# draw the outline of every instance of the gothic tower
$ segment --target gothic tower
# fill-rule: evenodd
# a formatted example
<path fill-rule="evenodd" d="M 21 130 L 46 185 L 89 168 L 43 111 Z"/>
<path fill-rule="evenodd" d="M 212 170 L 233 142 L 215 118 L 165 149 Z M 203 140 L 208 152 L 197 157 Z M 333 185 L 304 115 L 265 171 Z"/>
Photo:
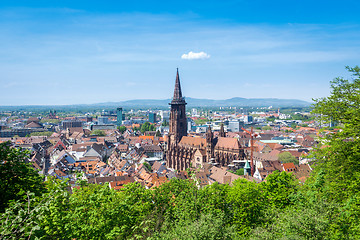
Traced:
<path fill-rule="evenodd" d="M 219 132 L 219 136 L 222 137 L 226 137 L 226 134 L 224 130 L 224 125 L 225 124 L 221 123 L 220 131 Z"/>
<path fill-rule="evenodd" d="M 182 137 L 187 135 L 187 120 L 185 108 L 186 103 L 184 97 L 182 97 L 179 74 L 177 69 L 176 79 L 174 93 L 173 98 L 169 105 L 171 105 L 170 117 L 169 130 L 169 134 L 174 142 L 177 143 L 181 140 Z"/>
<path fill-rule="evenodd" d="M 214 146 L 213 142 L 214 138 L 213 134 L 211 130 L 211 127 L 209 126 L 206 133 L 206 158 L 207 160 L 205 161 L 209 161 L 213 156 L 214 152 Z"/>

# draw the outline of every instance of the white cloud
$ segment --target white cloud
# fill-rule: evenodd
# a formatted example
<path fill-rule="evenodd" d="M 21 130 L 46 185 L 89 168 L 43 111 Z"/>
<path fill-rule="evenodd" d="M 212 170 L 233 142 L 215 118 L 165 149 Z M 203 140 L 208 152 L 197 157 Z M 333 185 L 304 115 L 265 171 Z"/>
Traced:
<path fill-rule="evenodd" d="M 210 58 L 210 55 L 204 52 L 200 52 L 196 53 L 191 51 L 187 54 L 184 54 L 180 57 L 183 59 L 193 60 L 194 59 L 206 59 Z"/>

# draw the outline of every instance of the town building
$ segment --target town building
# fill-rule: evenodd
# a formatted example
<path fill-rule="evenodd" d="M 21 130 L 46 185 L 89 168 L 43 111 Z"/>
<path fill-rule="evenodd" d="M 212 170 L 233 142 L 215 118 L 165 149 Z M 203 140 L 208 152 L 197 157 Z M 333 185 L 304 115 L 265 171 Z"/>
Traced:
<path fill-rule="evenodd" d="M 241 160 L 245 159 L 245 153 L 239 141 L 235 138 L 226 137 L 223 124 L 221 125 L 219 135 L 215 138 L 210 126 L 207 130 L 205 138 L 197 137 L 187 136 L 187 120 L 185 106 L 186 104 L 185 99 L 182 95 L 179 74 L 177 70 L 173 100 L 169 103 L 171 106 L 169 128 L 169 134 L 167 140 L 166 162 L 168 167 L 178 170 L 185 170 L 192 167 L 203 167 L 204 163 L 211 162 L 215 165 L 226 166 L 230 164 L 235 160 Z"/>

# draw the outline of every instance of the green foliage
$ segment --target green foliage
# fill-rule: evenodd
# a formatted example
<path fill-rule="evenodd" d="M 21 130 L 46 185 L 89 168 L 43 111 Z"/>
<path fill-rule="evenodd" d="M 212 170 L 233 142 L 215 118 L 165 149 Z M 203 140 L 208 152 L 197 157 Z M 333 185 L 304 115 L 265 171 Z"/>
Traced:
<path fill-rule="evenodd" d="M 157 130 L 155 136 L 157 137 L 161 137 L 161 134 L 159 130 Z"/>
<path fill-rule="evenodd" d="M 144 162 L 143 164 L 146 169 L 150 172 L 152 171 L 151 168 L 150 164 L 148 162 Z"/>
<path fill-rule="evenodd" d="M 307 121 L 309 120 L 309 116 L 300 114 L 293 114 L 292 116 L 291 114 L 291 119 L 294 120 L 300 120 Z"/>
<path fill-rule="evenodd" d="M 265 119 L 269 122 L 274 122 L 276 118 L 274 117 L 276 116 L 271 116 L 269 117 L 268 117 Z"/>
<path fill-rule="evenodd" d="M 198 125 L 203 125 L 210 121 L 210 120 L 206 118 L 202 119 L 204 118 L 196 118 L 198 119 L 194 119 L 195 124 Z"/>
<path fill-rule="evenodd" d="M 259 227 L 254 230 L 250 239 L 301 239 L 306 240 L 311 239 L 315 240 L 330 239 L 336 239 L 329 230 L 331 226 L 331 218 L 335 216 L 336 211 L 336 207 L 323 201 L 318 201 L 311 204 L 290 207 L 282 211 L 279 209 L 272 211 L 273 217 L 273 221 L 269 224 L 263 227 Z"/>
<path fill-rule="evenodd" d="M 266 179 L 266 181 L 261 183 L 260 186 L 268 207 L 277 208 L 282 209 L 289 205 L 293 204 L 292 200 L 293 194 L 295 194 L 297 190 L 299 185 L 297 181 L 292 173 L 288 173 L 284 171 L 282 172 L 275 171 L 275 172 L 269 175 Z"/>
<path fill-rule="evenodd" d="M 124 126 L 119 126 L 118 129 L 121 133 L 123 133 L 128 129 Z"/>
<path fill-rule="evenodd" d="M 299 160 L 297 160 L 295 156 L 294 156 L 289 152 L 283 152 L 281 153 L 280 153 L 278 157 L 280 162 L 285 163 L 291 163 L 291 162 L 295 164 L 295 165 L 299 165 Z"/>
<path fill-rule="evenodd" d="M 136 127 L 134 127 L 132 128 L 134 132 L 141 130 L 140 129 Z"/>
<path fill-rule="evenodd" d="M 140 131 L 143 133 L 145 133 L 147 130 L 148 132 L 151 124 L 149 122 L 145 122 L 145 123 L 141 125 Z"/>
<path fill-rule="evenodd" d="M 62 121 L 61 120 L 57 119 L 50 119 L 44 118 L 39 122 L 44 123 L 49 123 L 58 124 Z"/>
<path fill-rule="evenodd" d="M 54 133 L 49 131 L 45 131 L 43 132 L 34 132 L 29 135 L 32 136 L 45 136 L 49 137 Z"/>
<path fill-rule="evenodd" d="M 150 124 L 149 122 L 145 122 L 145 123 L 141 125 L 140 131 L 143 133 L 145 133 L 147 131 L 155 131 L 156 129 L 155 125 Z"/>
<path fill-rule="evenodd" d="M 240 176 L 244 175 L 244 169 L 242 168 L 238 169 L 236 171 L 228 170 L 228 171 Z"/>
<path fill-rule="evenodd" d="M 262 130 L 266 131 L 267 130 L 271 130 L 273 128 L 269 126 L 265 126 L 261 128 L 263 129 Z"/>
<path fill-rule="evenodd" d="M 40 196 L 45 190 L 42 178 L 29 164 L 25 162 L 29 157 L 29 152 L 24 150 L 20 149 L 11 148 L 9 141 L 4 143 L 0 143 L 0 194 L 0 212 L 4 212 L 5 208 L 8 206 L 10 201 L 23 200 L 25 201 L 27 197 L 27 192 L 29 191 L 33 193 L 37 196 Z"/>
<path fill-rule="evenodd" d="M 174 228 L 168 231 L 164 231 L 160 233 L 155 235 L 152 239 L 173 240 L 173 239 L 184 240 L 192 239 L 197 240 L 213 240 L 234 239 L 236 233 L 233 227 L 224 225 L 224 218 L 223 214 L 213 215 L 215 214 L 210 214 L 206 215 L 202 214 L 199 219 L 192 221 L 189 220 L 185 221 L 181 221 L 177 222 Z"/>
<path fill-rule="evenodd" d="M 38 215 L 41 209 L 45 206 L 43 202 L 38 203 L 33 193 L 27 192 L 27 201 L 22 201 L 18 200 L 6 209 L 5 213 L 1 213 L 0 220 L 0 239 L 31 239 L 32 236 L 41 235 L 39 232 L 40 228 L 38 222 Z"/>
<path fill-rule="evenodd" d="M 169 124 L 164 118 L 164 120 L 161 125 L 164 126 L 169 126 Z"/>
<path fill-rule="evenodd" d="M 91 135 L 100 136 L 106 136 L 105 132 L 103 130 L 95 129 L 97 130 L 93 130 L 91 133 Z"/>
<path fill-rule="evenodd" d="M 233 217 L 232 221 L 236 228 L 238 234 L 242 236 L 246 236 L 249 232 L 254 227 L 261 222 L 261 216 L 263 205 L 263 200 L 259 185 L 253 182 L 250 182 L 244 179 L 239 179 L 235 181 L 232 187 L 229 191 L 227 200 L 231 206 L 232 210 Z"/>
<path fill-rule="evenodd" d="M 291 122 L 291 128 L 296 129 L 297 125 L 297 124 L 293 122 L 292 124 Z"/>
<path fill-rule="evenodd" d="M 146 216 L 149 215 L 153 205 L 151 201 L 151 192 L 142 187 L 140 184 L 128 184 L 123 190 L 119 192 L 109 189 L 108 185 L 90 185 L 74 189 L 72 195 L 65 189 L 63 183 L 54 180 L 49 184 L 50 192 L 53 196 L 50 200 L 46 209 L 41 212 L 40 225 L 44 235 L 52 239 L 114 239 L 118 238 L 123 239 L 128 239 L 132 238 L 137 239 L 146 234 L 149 230 Z"/>
<path fill-rule="evenodd" d="M 360 141 L 359 137 L 360 121 L 360 68 L 356 66 L 355 68 L 346 67 L 352 73 L 355 79 L 349 80 L 341 78 L 337 78 L 331 82 L 331 96 L 315 100 L 316 102 L 313 112 L 319 115 L 318 119 L 325 122 L 335 121 L 341 123 L 341 131 L 327 135 L 321 141 L 324 146 L 317 148 L 313 155 L 316 158 L 318 167 L 317 172 L 321 169 L 324 174 L 325 185 L 327 189 L 329 198 L 342 202 L 353 196 L 360 194 L 360 164 L 359 160 L 360 154 Z"/>
<path fill-rule="evenodd" d="M 244 175 L 244 170 L 245 169 L 241 168 L 237 170 L 236 170 L 235 174 L 240 175 L 240 176 Z"/>
<path fill-rule="evenodd" d="M 358 129 L 360 124 L 359 120 L 360 118 L 360 68 L 357 66 L 353 68 L 346 67 L 354 76 L 354 80 L 349 80 L 341 78 L 337 78 L 331 81 L 331 95 L 328 97 L 318 99 L 314 99 L 316 103 L 314 107 L 313 113 L 317 114 L 321 114 L 320 119 L 327 122 L 334 121 L 344 124 L 346 129 Z"/>

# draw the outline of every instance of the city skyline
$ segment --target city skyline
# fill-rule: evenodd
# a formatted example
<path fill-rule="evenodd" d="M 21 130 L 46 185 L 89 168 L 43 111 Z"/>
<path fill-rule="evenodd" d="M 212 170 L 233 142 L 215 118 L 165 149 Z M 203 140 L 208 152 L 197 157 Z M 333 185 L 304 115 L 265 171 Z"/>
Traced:
<path fill-rule="evenodd" d="M 0 45 L 0 83 L 2 87 L 0 105 L 51 105 L 84 104 L 121 101 L 135 99 L 169 99 L 178 66 L 184 97 L 215 99 L 228 99 L 232 97 L 298 99 L 307 101 L 329 95 L 330 80 L 338 76 L 349 77 L 344 65 L 354 66 L 358 64 L 360 46 L 357 40 L 360 36 L 357 8 L 360 4 L 354 1 L 346 1 L 341 4 L 330 1 L 292 3 L 277 1 L 270 3 L 266 1 L 229 1 L 225 2 L 209 1 L 186 1 L 176 5 L 158 2 L 154 4 L 143 1 L 125 4 L 109 1 L 100 5 L 93 1 L 38 1 L 34 3 L 2 1 L 0 5 Z"/>

